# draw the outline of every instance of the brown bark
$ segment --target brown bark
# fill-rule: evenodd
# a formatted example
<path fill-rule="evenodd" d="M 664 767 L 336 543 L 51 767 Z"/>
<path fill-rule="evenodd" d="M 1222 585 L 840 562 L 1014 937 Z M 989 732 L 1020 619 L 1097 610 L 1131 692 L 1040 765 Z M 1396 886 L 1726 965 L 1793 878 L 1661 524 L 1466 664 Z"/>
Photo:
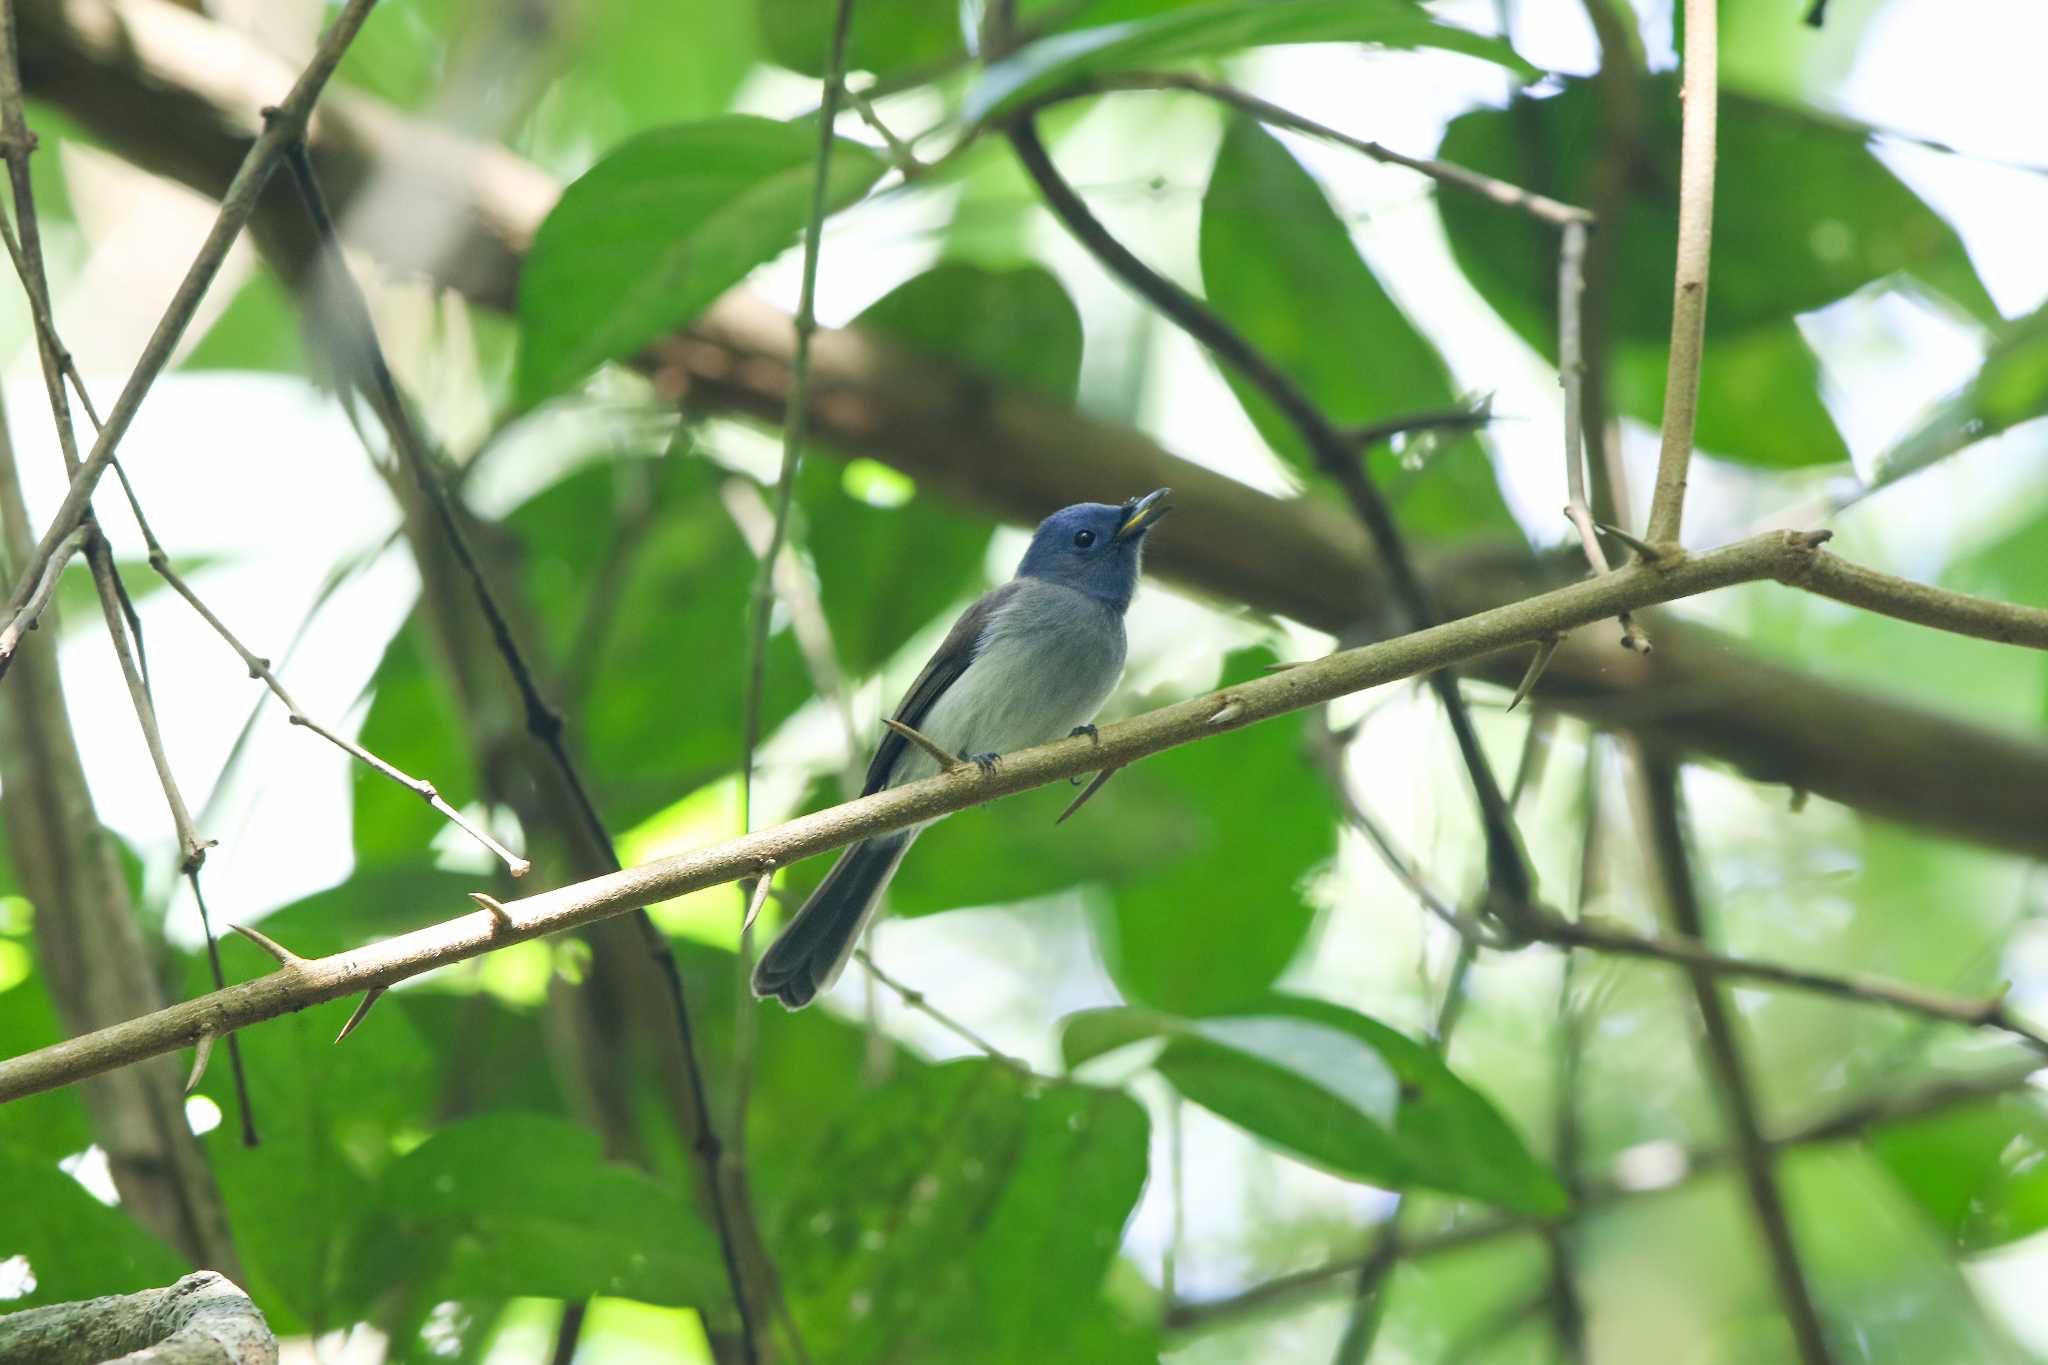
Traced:
<path fill-rule="evenodd" d="M 1270 497 L 1171 454 L 1144 435 L 934 364 L 852 329 L 818 333 L 810 365 L 815 433 L 833 450 L 890 462 L 961 504 L 1026 524 L 1062 502 L 1170 485 L 1175 489 L 1175 527 L 1154 546 L 1149 566 L 1187 587 L 1346 634 L 1373 620 L 1385 596 L 1363 534 L 1333 503 Z M 1884 817 L 2030 855 L 2048 854 L 2048 824 L 2031 815 L 2048 791 L 2048 743 L 1770 662 L 1726 637 L 1667 619 L 1654 626 L 1655 655 L 1629 656 L 1601 632 L 1584 632 L 1557 651 L 1534 696 L 1600 724 L 1628 728 L 1651 746 L 1732 764 L 1751 776 L 1831 798 Z M 31 94 L 57 104 L 118 153 L 207 193 L 219 193 L 251 138 L 259 107 L 289 84 L 290 67 L 231 31 L 156 0 L 22 0 L 24 76 Z M 419 271 L 489 307 L 511 306 L 522 252 L 560 187 L 513 153 L 425 126 L 356 91 L 332 89 L 315 123 L 315 156 L 354 242 L 394 272 Z M 780 421 L 793 345 L 792 320 L 744 290 L 733 291 L 696 326 L 653 348 L 643 361 L 666 391 L 704 406 Z M 1448 615 L 1466 614 L 1541 590 L 1560 571 L 1517 552 L 1467 551 L 1424 560 L 1430 590 Z M 303 254 L 310 243 L 282 198 L 258 223 L 275 252 Z M 1512 687 L 1525 661 L 1502 658 L 1481 673 Z"/>

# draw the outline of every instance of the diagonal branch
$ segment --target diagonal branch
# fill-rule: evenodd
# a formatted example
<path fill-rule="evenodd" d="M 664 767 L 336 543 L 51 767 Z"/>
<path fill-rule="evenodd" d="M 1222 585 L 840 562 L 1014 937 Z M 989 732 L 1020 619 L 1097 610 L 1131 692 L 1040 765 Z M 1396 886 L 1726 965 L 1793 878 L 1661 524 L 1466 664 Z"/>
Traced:
<path fill-rule="evenodd" d="M 21 575 L 8 601 L 18 607 L 41 576 L 43 566 L 67 536 L 88 517 L 93 490 L 111 462 L 150 387 L 166 365 L 233 244 L 254 211 L 260 194 L 288 145 L 303 139 L 314 103 L 376 0 L 349 0 L 320 41 L 308 65 L 280 104 L 267 111 L 264 130 L 247 152 L 226 191 L 214 223 L 166 311 L 149 340 L 35 551 L 17 572 Z M 12 654 L 0 653 L 0 673 L 4 671 Z"/>
<path fill-rule="evenodd" d="M 335 956 L 306 963 L 0 1064 L 0 1101 L 64 1084 L 294 1010 L 398 981 L 514 943 L 592 923 L 659 901 L 740 878 L 1012 793 L 1139 759 L 1369 688 L 1576 628 L 1616 613 L 1744 582 L 1793 575 L 1815 552 L 1815 535 L 1779 532 L 1660 566 L 1632 565 L 1522 602 L 1378 643 L 1340 652 L 1230 688 L 1231 720 L 1212 725 L 1223 699 L 1207 695 L 1105 727 L 1094 737 L 1075 737 L 1012 754 L 993 773 L 953 772 L 859 799 L 723 843 L 506 903 L 499 914 L 481 911 Z"/>

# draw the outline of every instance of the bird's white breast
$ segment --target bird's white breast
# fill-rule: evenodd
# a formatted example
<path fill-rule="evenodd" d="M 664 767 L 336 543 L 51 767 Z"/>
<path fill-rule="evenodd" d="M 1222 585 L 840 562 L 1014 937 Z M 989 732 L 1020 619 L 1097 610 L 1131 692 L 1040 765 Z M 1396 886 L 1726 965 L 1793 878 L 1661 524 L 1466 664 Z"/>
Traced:
<path fill-rule="evenodd" d="M 1074 728 L 1092 720 L 1117 683 L 1124 662 L 1125 638 L 1121 613 L 1074 589 L 1027 579 L 986 626 L 974 662 L 932 705 L 917 727 L 951 753 L 1006 753 L 1067 736 Z M 936 772 L 934 762 L 912 746 L 896 764 L 889 783 L 894 787 Z"/>

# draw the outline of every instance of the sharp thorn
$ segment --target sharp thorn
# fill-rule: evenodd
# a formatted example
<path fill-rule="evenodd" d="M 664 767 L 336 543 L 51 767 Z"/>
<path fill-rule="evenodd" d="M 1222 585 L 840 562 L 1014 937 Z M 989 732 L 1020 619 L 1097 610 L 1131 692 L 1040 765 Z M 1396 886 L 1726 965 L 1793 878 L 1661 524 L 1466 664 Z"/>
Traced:
<path fill-rule="evenodd" d="M 506 928 L 512 927 L 512 920 L 504 905 L 494 897 L 482 892 L 471 892 L 470 896 L 480 907 L 490 913 L 500 926 Z"/>
<path fill-rule="evenodd" d="M 217 1037 L 214 1032 L 204 1032 L 196 1039 L 194 1061 L 183 1091 L 184 1095 L 188 1097 L 194 1093 L 204 1077 Z"/>
<path fill-rule="evenodd" d="M 773 860 L 764 860 L 764 865 L 758 876 L 744 916 L 741 930 L 742 936 L 750 931 L 771 893 L 775 864 Z"/>
<path fill-rule="evenodd" d="M 1507 708 L 1509 712 L 1514 711 L 1527 697 L 1549 664 L 1561 642 L 1560 637 L 1553 636 L 1539 642 L 1530 663 Z"/>
<path fill-rule="evenodd" d="M 334 1041 L 337 1045 L 351 1035 L 363 1021 L 377 1001 L 386 993 L 387 987 L 375 986 L 366 991 L 360 1003 L 337 1035 Z"/>
<path fill-rule="evenodd" d="M 302 966 L 305 960 L 257 929 L 241 924 L 233 924 L 231 928 L 270 955 L 283 966 L 288 968 Z"/>
<path fill-rule="evenodd" d="M 1098 773 L 1085 789 L 1074 798 L 1056 819 L 1056 826 L 1063 823 L 1094 796 L 1119 769 L 1109 768 Z"/>

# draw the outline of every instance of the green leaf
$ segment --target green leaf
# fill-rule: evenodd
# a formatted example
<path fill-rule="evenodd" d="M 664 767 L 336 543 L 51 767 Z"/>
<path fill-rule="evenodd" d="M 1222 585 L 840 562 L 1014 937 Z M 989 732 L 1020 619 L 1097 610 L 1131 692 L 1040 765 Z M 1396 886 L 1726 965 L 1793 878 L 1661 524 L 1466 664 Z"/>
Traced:
<path fill-rule="evenodd" d="M 798 473 L 798 498 L 805 514 L 805 542 L 817 567 L 821 598 L 843 666 L 862 675 L 887 662 L 915 634 L 976 587 L 989 534 L 988 524 L 920 492 L 903 499 L 862 496 L 866 470 L 846 470 L 814 457 Z M 891 291 L 861 314 L 856 324 L 949 365 L 1071 401 L 1080 373 L 1082 338 L 1079 314 L 1057 280 L 1039 266 L 999 272 L 961 263 L 942 263 Z"/>
<path fill-rule="evenodd" d="M 1217 3 L 1175 8 L 1144 18 L 1052 35 L 1028 44 L 988 68 L 966 94 L 961 119 L 969 127 L 1010 112 L 1037 97 L 1093 76 L 1228 55 L 1249 47 L 1295 43 L 1360 42 L 1400 49 L 1433 48 L 1466 54 L 1503 65 L 1531 80 L 1538 73 L 1502 41 L 1438 22 L 1410 0 L 1227 0 Z"/>
<path fill-rule="evenodd" d="M 1847 461 L 1848 449 L 1821 399 L 1819 362 L 1793 322 L 1788 320 L 1732 334 L 1710 336 L 1702 358 L 1701 397 L 1695 436 L 1697 447 L 1752 466 L 1786 469 Z M 1663 343 L 1626 342 L 1616 347 L 1611 375 L 1619 410 L 1651 423 L 1660 422 L 1668 367 L 1668 347 Z"/>
<path fill-rule="evenodd" d="M 21 1297 L 4 1301 L 6 1311 L 141 1290 L 172 1283 L 189 1269 L 179 1257 L 148 1234 L 118 1207 L 104 1206 L 50 1158 L 0 1141 L 0 1189 L 5 1189 L 6 1216 L 0 1219 L 0 1262 L 23 1256 L 35 1278 L 35 1287 Z"/>
<path fill-rule="evenodd" d="M 1054 398 L 1071 399 L 1079 382 L 1083 338 L 1080 314 L 1056 277 L 1039 265 L 999 271 L 961 262 L 942 262 L 883 296 L 858 317 L 857 325 L 883 333 L 915 351 L 960 368 L 1007 380 Z"/>
<path fill-rule="evenodd" d="M 814 1354 L 842 1365 L 884 1361 L 1153 1360 L 1142 1329 L 1122 1327 L 1102 1301 L 1103 1281 L 1146 1176 L 1147 1126 L 1142 1108 L 1122 1094 L 1078 1086 L 1038 1087 L 997 1062 L 978 1060 L 913 1070 L 887 1083 L 846 1119 L 820 1134 L 809 1182 L 780 1219 L 779 1265 Z M 1089 1355 L 1077 1355 L 1077 1339 L 1088 1341 Z"/>
<path fill-rule="evenodd" d="M 957 813 L 925 833 L 889 887 L 889 907 L 892 914 L 913 916 L 963 907 L 1011 904 L 1061 893 L 1089 883 L 1130 890 L 1207 846 L 1197 834 L 1206 813 L 1163 782 L 1140 772 L 1122 773 L 1067 822 L 1056 825 L 1057 816 L 1080 791 L 1063 783 L 1043 792 L 1025 794 L 994 807 Z"/>
<path fill-rule="evenodd" d="M 259 265 L 239 288 L 226 309 L 210 325 L 195 347 L 179 362 L 182 369 L 308 372 L 300 315 L 290 296 L 267 265 Z"/>
<path fill-rule="evenodd" d="M 1925 419 L 1881 458 L 1869 482 L 1876 488 L 1918 471 L 1981 440 L 2048 413 L 2048 305 L 1997 329 L 1978 372 L 1961 390 L 1941 402 Z"/>
<path fill-rule="evenodd" d="M 580 1300 L 596 1295 L 622 1296 L 670 1306 L 723 1303 L 727 1292 L 717 1244 L 709 1225 L 688 1198 L 623 1165 L 605 1161 L 596 1135 L 564 1118 L 502 1111 L 450 1123 L 386 1169 L 371 1195 L 376 1214 L 358 1227 L 342 1277 L 352 1300 L 368 1304 L 394 1286 L 445 1297 L 499 1298 L 535 1295 Z"/>
<path fill-rule="evenodd" d="M 879 77 L 898 76 L 944 63 L 962 54 L 965 40 L 958 6 L 939 0 L 862 0 L 853 8 L 847 42 L 847 68 L 870 72 Z M 781 66 L 811 77 L 823 77 L 830 46 L 837 5 L 810 0 L 755 0 L 755 11 L 767 56 Z"/>
<path fill-rule="evenodd" d="M 748 610 L 756 563 L 719 498 L 719 482 L 730 476 L 701 458 L 668 457 L 654 460 L 613 460 L 578 470 L 520 506 L 506 520 L 525 543 L 529 600 L 553 633 L 558 659 L 585 647 L 594 652 L 582 662 L 591 684 L 570 724 L 606 818 L 617 828 L 628 828 L 737 763 L 745 683 Z M 770 639 L 763 702 L 764 725 L 770 729 L 811 695 L 811 685 L 789 630 Z M 611 536 L 591 531 L 615 525 L 627 480 L 645 478 L 653 501 L 645 541 L 631 552 L 623 579 L 606 581 Z M 593 612 L 607 614 L 611 624 L 594 647 L 577 643 Z"/>
<path fill-rule="evenodd" d="M 1719 155 L 1723 168 L 1770 167 L 1768 176 L 1725 169 L 1717 189 L 1699 444 L 1733 460 L 1780 467 L 1841 461 L 1847 454 L 1817 398 L 1817 367 L 1792 321 L 1895 273 L 1911 275 L 1987 321 L 1998 316 L 1954 231 L 1876 159 L 1862 131 L 1783 104 L 1723 94 Z M 1662 372 L 1669 336 L 1675 234 L 1680 107 L 1675 76 L 1654 77 L 1646 90 L 1650 116 L 1645 145 L 1633 170 L 1612 295 L 1617 404 L 1625 414 L 1653 424 L 1661 420 Z M 1520 97 L 1504 109 L 1471 112 L 1452 123 L 1438 153 L 1447 160 L 1574 203 L 1590 206 L 1604 142 L 1595 89 L 1588 81 L 1570 81 L 1555 97 Z M 1437 200 L 1455 258 L 1481 294 L 1538 352 L 1556 359 L 1557 232 L 1470 194 L 1444 193 Z"/>
<path fill-rule="evenodd" d="M 66 1087 L 12 1100 L 0 1106 L 0 1145 L 24 1159 L 34 1158 L 52 1165 L 61 1158 L 81 1152 L 95 1140 L 77 1087 Z M 0 1036 L 9 1055 L 21 1055 L 63 1041 L 67 1034 L 60 1028 L 25 938 L 0 937 L 0 951 L 18 951 L 31 963 L 30 975 L 0 993 Z M 4 1220 L 0 1220 L 0 1233 L 5 1233 Z M 0 1251 L 0 1260 L 10 1253 Z"/>
<path fill-rule="evenodd" d="M 199 1088 L 229 1117 L 203 1138 L 251 1281 L 245 1285 L 281 1334 L 325 1330 L 359 1320 L 373 1310 L 370 1301 L 352 1292 L 343 1275 L 347 1250 L 370 1206 L 375 1177 L 396 1154 L 401 1140 L 427 1122 L 439 1088 L 438 1069 L 403 1011 L 379 1009 L 347 1046 L 335 1047 L 334 1038 L 357 1002 L 345 999 L 267 1022 L 238 1035 L 263 1142 L 251 1150 L 240 1143 L 230 1069 L 218 1055 Z M 235 952 L 257 956 L 252 948 L 227 945 L 230 971 L 237 970 Z"/>
<path fill-rule="evenodd" d="M 1330 418 L 1347 427 L 1455 403 L 1459 398 L 1439 353 L 1413 326 L 1362 260 L 1347 229 L 1315 181 L 1278 141 L 1252 120 L 1237 119 L 1226 133 L 1201 207 L 1200 256 L 1206 293 L 1215 309 L 1292 379 Z M 1476 440 L 1464 436 L 1440 445 L 1417 476 L 1409 476 L 1384 454 L 1373 457 L 1374 477 L 1393 494 L 1404 529 L 1446 539 L 1484 530 L 1518 535 L 1485 452 Z M 1228 366 L 1224 374 L 1266 442 L 1301 469 L 1314 468 L 1301 437 L 1262 394 Z"/>
<path fill-rule="evenodd" d="M 1330 1002 L 1276 994 L 1232 1010 L 1191 1018 L 1123 1007 L 1069 1015 L 1063 1036 L 1063 1052 L 1070 1067 L 1119 1047 L 1155 1037 L 1168 1040 L 1154 1066 L 1181 1094 L 1247 1131 L 1332 1174 L 1396 1189 L 1417 1186 L 1470 1196 L 1525 1213 L 1556 1213 L 1565 1207 L 1564 1192 L 1493 1106 L 1445 1067 L 1433 1052 L 1387 1026 Z"/>
<path fill-rule="evenodd" d="M 1172 749 L 1120 774 L 1112 784 L 1175 794 L 1188 809 L 1181 837 L 1188 849 L 1116 892 L 1095 919 L 1106 962 L 1120 989 L 1133 1001 L 1188 1013 L 1206 1013 L 1236 1005 L 1265 992 L 1293 960 L 1308 936 L 1317 912 L 1303 895 L 1303 884 L 1335 851 L 1335 816 L 1324 786 L 1307 770 L 1302 756 L 1303 724 L 1298 717 L 1284 717 L 1219 739 Z M 1261 650 L 1241 653 L 1227 661 L 1222 686 L 1260 675 L 1273 656 Z"/>
<path fill-rule="evenodd" d="M 1978 1252 L 2019 1240 L 2048 1227 L 2048 1112 L 2037 1097 L 2014 1095 L 1955 1111 L 1880 1128 L 1869 1139 L 1873 1151 L 1940 1228 L 1964 1251 Z"/>
<path fill-rule="evenodd" d="M 522 338 L 516 387 L 521 402 L 530 406 L 568 387 L 601 362 L 622 359 L 669 329 L 685 324 L 755 267 L 778 255 L 808 220 L 817 133 L 803 125 L 746 116 L 729 116 L 653 130 L 624 142 L 566 190 L 538 231 L 520 279 L 519 303 Z M 839 140 L 832 155 L 827 197 L 828 212 L 858 200 L 884 171 L 885 163 L 859 144 Z"/>
<path fill-rule="evenodd" d="M 1709 329 L 1727 335 L 1817 309 L 1896 271 L 1914 274 L 1981 318 L 1998 317 L 1954 231 L 1876 159 L 1860 131 L 1828 123 L 1790 106 L 1724 95 L 1720 123 L 1720 162 L 1725 170 L 1716 189 Z M 1475 111 L 1453 121 L 1439 150 L 1446 160 L 1590 207 L 1602 141 L 1595 89 L 1588 81 L 1573 80 L 1555 97 L 1517 99 L 1505 109 Z M 1668 344 L 1675 240 L 1680 104 L 1674 75 L 1654 77 L 1645 91 L 1651 120 L 1635 175 L 1614 296 L 1616 333 L 1622 338 Z M 1554 356 L 1557 231 L 1472 195 L 1444 193 L 1438 202 L 1455 255 L 1481 293 L 1533 344 Z M 1741 167 L 1770 167 L 1770 174 L 1740 174 Z"/>

